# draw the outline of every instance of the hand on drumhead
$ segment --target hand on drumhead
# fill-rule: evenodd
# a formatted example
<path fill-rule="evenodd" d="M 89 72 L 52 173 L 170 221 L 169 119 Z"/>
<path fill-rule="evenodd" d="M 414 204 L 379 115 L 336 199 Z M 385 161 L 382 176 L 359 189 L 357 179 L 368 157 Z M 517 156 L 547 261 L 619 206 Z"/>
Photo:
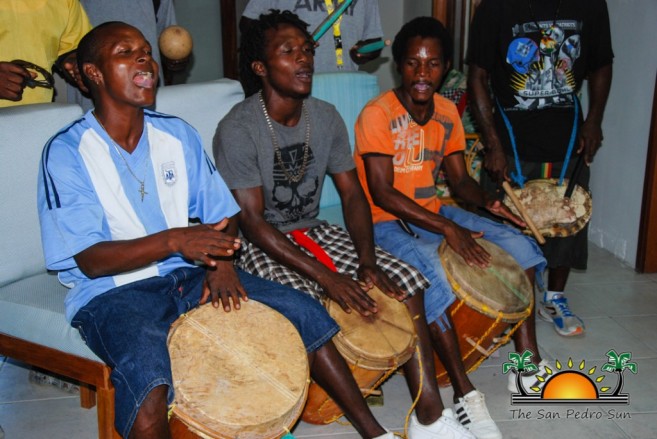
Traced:
<path fill-rule="evenodd" d="M 221 222 L 214 224 L 203 224 L 196 226 L 172 229 L 168 231 L 172 236 L 168 243 L 171 247 L 172 253 L 179 253 L 188 259 L 201 262 L 213 268 L 217 263 L 216 257 L 228 257 L 232 256 L 242 243 L 240 239 L 222 231 L 228 226 L 229 219 L 224 218 Z"/>
<path fill-rule="evenodd" d="M 492 256 L 476 242 L 476 239 L 483 237 L 483 232 L 474 232 L 452 223 L 451 227 L 446 228 L 444 232 L 445 239 L 450 247 L 458 254 L 460 255 L 469 266 L 477 266 L 483 268 L 489 267 Z"/>
<path fill-rule="evenodd" d="M 362 286 L 356 281 L 349 277 L 339 273 L 330 272 L 329 276 L 319 282 L 328 297 L 339 305 L 345 312 L 350 313 L 352 309 L 364 316 L 368 316 L 378 311 L 376 303 L 366 292 L 366 286 Z"/>
<path fill-rule="evenodd" d="M 220 301 L 225 312 L 230 312 L 232 308 L 240 310 L 240 301 L 248 301 L 248 296 L 241 283 L 234 268 L 232 260 L 218 261 L 216 266 L 212 268 L 208 268 L 204 282 L 203 291 L 200 301 L 201 304 L 205 304 L 210 296 L 213 306 L 217 309 Z"/>
<path fill-rule="evenodd" d="M 387 274 L 377 266 L 360 265 L 357 270 L 357 275 L 360 281 L 362 287 L 369 291 L 375 286 L 379 288 L 386 295 L 401 302 L 407 298 L 408 294 L 401 289 L 393 280 L 389 278 Z"/>
<path fill-rule="evenodd" d="M 520 217 L 514 214 L 504 203 L 499 200 L 492 200 L 487 202 L 485 207 L 488 211 L 497 216 L 508 220 L 522 228 L 528 227 L 524 220 Z"/>

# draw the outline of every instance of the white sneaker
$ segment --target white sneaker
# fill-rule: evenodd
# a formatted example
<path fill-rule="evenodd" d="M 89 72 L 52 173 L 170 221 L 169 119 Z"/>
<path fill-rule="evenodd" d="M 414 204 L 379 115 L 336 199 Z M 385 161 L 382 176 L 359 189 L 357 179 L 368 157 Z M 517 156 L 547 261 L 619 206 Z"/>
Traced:
<path fill-rule="evenodd" d="M 459 422 L 473 434 L 478 439 L 502 439 L 502 435 L 499 429 L 491 417 L 486 406 L 484 394 L 476 390 L 473 390 L 459 399 L 455 405 L 456 417 Z"/>
<path fill-rule="evenodd" d="M 441 417 L 430 425 L 424 425 L 420 424 L 415 415 L 411 415 L 410 425 L 408 429 L 408 439 L 476 439 L 476 437 L 459 423 L 456 419 L 451 409 L 444 409 Z"/>
<path fill-rule="evenodd" d="M 545 359 L 538 364 L 538 371 L 532 375 L 521 375 L 522 384 L 527 394 L 531 395 L 533 394 L 540 393 L 548 378 L 552 373 L 553 369 Z M 516 377 L 518 372 L 515 371 L 508 373 L 508 390 L 516 395 L 521 391 L 517 388 Z"/>

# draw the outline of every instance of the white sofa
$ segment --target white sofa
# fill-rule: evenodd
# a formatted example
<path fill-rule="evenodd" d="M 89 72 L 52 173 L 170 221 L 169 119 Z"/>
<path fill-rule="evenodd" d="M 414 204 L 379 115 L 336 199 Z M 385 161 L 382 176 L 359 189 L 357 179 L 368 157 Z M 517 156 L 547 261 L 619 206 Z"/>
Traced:
<path fill-rule="evenodd" d="M 88 408 L 98 405 L 98 434 L 100 439 L 119 438 L 113 427 L 114 412 L 113 388 L 109 379 L 110 370 L 83 342 L 78 332 L 67 323 L 64 317 L 64 298 L 67 290 L 57 282 L 56 276 L 46 271 L 42 252 L 36 202 L 36 187 L 41 151 L 48 139 L 60 129 L 83 114 L 77 105 L 51 103 L 0 109 L 0 199 L 2 203 L 0 245 L 0 354 L 81 381 L 81 406 Z M 158 91 L 156 110 L 181 117 L 197 129 L 211 157 L 212 140 L 217 124 L 233 105 L 243 99 L 242 87 L 235 81 L 223 79 L 215 81 L 166 87 Z M 367 100 L 378 93 L 376 78 L 364 73 L 316 75 L 314 95 L 334 103 L 345 119 L 353 143 L 353 124 L 358 113 Z M 322 203 L 322 217 L 334 222 L 343 222 L 336 190 L 330 181 L 326 183 Z"/>

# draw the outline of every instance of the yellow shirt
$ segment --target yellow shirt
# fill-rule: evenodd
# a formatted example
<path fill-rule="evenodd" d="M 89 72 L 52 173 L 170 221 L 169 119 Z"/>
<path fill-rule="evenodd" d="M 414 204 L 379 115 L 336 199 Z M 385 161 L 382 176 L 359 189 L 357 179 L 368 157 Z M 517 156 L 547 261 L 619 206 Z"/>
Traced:
<path fill-rule="evenodd" d="M 0 61 L 9 61 L 20 59 L 30 62 L 50 71 L 58 57 L 77 48 L 79 41 L 92 27 L 81 5 L 79 0 L 0 0 Z M 21 101 L 16 102 L 0 99 L 0 107 L 4 107 L 36 103 L 51 102 L 53 98 L 53 89 L 38 87 L 33 88 L 26 87 Z"/>

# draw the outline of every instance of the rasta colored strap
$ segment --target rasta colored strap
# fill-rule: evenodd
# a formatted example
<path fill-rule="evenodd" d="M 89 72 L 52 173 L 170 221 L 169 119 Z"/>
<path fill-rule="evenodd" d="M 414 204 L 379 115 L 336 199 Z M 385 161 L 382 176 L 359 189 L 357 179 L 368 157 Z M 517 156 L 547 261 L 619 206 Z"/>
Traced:
<path fill-rule="evenodd" d="M 336 60 L 336 64 L 339 70 L 344 67 L 343 54 L 343 47 L 342 42 L 340 24 L 341 26 L 342 16 L 341 16 L 333 23 L 333 35 L 335 48 Z M 326 9 L 329 16 L 335 9 L 334 5 L 333 0 L 325 0 Z M 338 4 L 342 4 L 345 0 L 338 0 Z"/>

